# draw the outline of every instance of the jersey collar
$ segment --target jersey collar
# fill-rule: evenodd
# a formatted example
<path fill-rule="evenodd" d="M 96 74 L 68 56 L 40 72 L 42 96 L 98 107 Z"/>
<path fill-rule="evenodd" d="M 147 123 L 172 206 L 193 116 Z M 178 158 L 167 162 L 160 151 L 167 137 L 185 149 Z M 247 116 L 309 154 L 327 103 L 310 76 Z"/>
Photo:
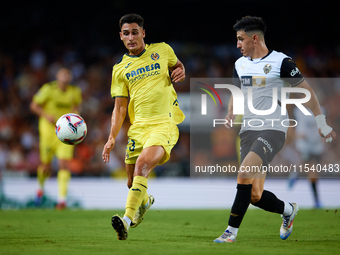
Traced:
<path fill-rule="evenodd" d="M 148 46 L 148 44 L 146 44 L 144 49 L 140 54 L 136 55 L 129 55 L 129 52 L 125 53 L 126 56 L 133 58 L 139 57 L 143 55 L 146 50 Z"/>
<path fill-rule="evenodd" d="M 273 50 L 271 49 L 270 48 L 268 52 L 264 57 L 256 59 L 250 59 L 252 58 L 248 57 L 249 60 L 255 62 L 253 63 L 257 63 L 261 61 L 267 57 L 271 54 Z"/>
<path fill-rule="evenodd" d="M 271 54 L 273 50 L 271 49 L 269 49 L 268 53 L 263 57 L 260 59 L 263 60 L 264 59 Z"/>

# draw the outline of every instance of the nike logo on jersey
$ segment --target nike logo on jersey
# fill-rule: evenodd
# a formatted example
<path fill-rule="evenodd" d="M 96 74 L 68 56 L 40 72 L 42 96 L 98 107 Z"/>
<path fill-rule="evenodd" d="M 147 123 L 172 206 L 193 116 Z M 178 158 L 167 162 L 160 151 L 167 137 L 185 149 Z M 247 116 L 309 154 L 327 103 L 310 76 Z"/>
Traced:
<path fill-rule="evenodd" d="M 133 62 L 129 62 L 125 67 L 125 68 L 129 67 L 129 65 Z"/>

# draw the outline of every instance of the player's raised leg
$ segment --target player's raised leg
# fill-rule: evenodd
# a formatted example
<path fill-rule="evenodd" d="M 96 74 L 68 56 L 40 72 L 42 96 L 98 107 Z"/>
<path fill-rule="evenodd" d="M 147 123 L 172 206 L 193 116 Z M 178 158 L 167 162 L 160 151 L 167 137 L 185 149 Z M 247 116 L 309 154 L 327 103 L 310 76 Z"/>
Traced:
<path fill-rule="evenodd" d="M 259 173 L 263 176 L 258 176 L 254 179 L 253 184 L 251 199 L 251 203 L 256 206 L 264 210 L 269 212 L 281 214 L 283 221 L 280 230 L 280 236 L 283 240 L 287 239 L 292 232 L 294 218 L 298 210 L 298 206 L 294 203 L 285 202 L 279 199 L 271 192 L 267 190 L 264 190 L 265 173 Z"/>
<path fill-rule="evenodd" d="M 285 208 L 290 209 L 291 214 L 287 212 L 281 215 L 283 221 L 280 228 L 280 237 L 282 240 L 286 240 L 289 237 L 292 232 L 293 228 L 293 222 L 296 215 L 299 209 L 297 204 L 295 203 L 289 203 L 289 205 L 285 206 Z"/>
<path fill-rule="evenodd" d="M 130 225 L 130 226 L 134 228 L 138 226 L 143 220 L 143 217 L 147 210 L 151 207 L 154 202 L 154 198 L 152 195 L 148 195 L 146 191 L 146 193 L 141 204 L 138 209 Z M 126 164 L 126 170 L 128 178 L 127 185 L 129 189 L 132 187 L 133 178 L 134 174 L 135 164 Z"/>
<path fill-rule="evenodd" d="M 133 182 L 128 194 L 125 213 L 123 218 L 121 218 L 118 216 L 113 216 L 112 221 L 112 225 L 117 233 L 119 240 L 124 240 L 127 238 L 128 232 L 129 227 L 136 213 L 143 201 L 146 196 L 147 192 L 147 179 L 152 169 L 160 162 L 163 157 L 165 152 L 163 146 L 151 146 L 145 148 L 140 155 L 137 160 L 135 166 Z M 143 217 L 146 211 L 145 210 L 141 217 Z M 127 233 L 122 237 L 122 233 Z M 117 217 L 119 217 L 119 221 Z"/>
<path fill-rule="evenodd" d="M 145 214 L 153 204 L 155 200 L 153 196 L 146 193 L 146 194 L 134 217 L 130 225 L 133 228 L 137 227 L 143 220 Z"/>
<path fill-rule="evenodd" d="M 133 186 L 132 185 L 134 174 L 135 164 L 126 164 L 125 166 L 127 174 L 128 179 L 127 182 L 127 186 L 129 189 Z"/>
<path fill-rule="evenodd" d="M 136 161 L 135 170 L 132 186 L 129 192 L 126 205 L 126 211 L 124 216 L 126 216 L 132 220 L 136 213 L 143 200 L 146 205 L 147 201 L 145 202 L 147 195 L 147 179 L 151 171 L 160 161 L 163 157 L 165 152 L 162 146 L 151 146 L 144 149 Z"/>

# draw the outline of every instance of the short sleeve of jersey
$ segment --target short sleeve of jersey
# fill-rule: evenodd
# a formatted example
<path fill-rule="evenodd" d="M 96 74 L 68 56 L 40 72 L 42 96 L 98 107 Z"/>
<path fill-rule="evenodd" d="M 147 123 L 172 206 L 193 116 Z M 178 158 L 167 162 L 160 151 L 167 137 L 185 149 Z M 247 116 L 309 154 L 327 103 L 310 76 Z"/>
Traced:
<path fill-rule="evenodd" d="M 293 62 L 291 58 L 288 57 L 283 59 L 280 72 L 280 78 L 284 79 L 286 81 L 293 87 L 298 85 L 304 81 L 304 78 L 294 62 Z"/>
<path fill-rule="evenodd" d="M 175 53 L 171 46 L 167 44 L 165 44 L 168 49 L 168 67 L 172 67 L 176 65 L 177 64 L 177 60 L 178 60 L 176 55 L 175 54 Z"/>
<path fill-rule="evenodd" d="M 233 85 L 234 85 L 240 88 L 241 86 L 241 82 L 235 66 L 234 64 L 233 75 Z"/>
<path fill-rule="evenodd" d="M 49 90 L 50 92 L 49 86 L 50 88 L 50 84 L 46 83 L 48 84 L 44 84 L 33 97 L 33 99 L 32 100 L 39 105 L 41 105 L 45 103 L 49 98 L 50 94 Z"/>
<path fill-rule="evenodd" d="M 118 67 L 116 64 L 113 68 L 112 74 L 111 93 L 112 98 L 117 97 L 128 97 L 128 90 L 126 86 L 121 72 L 119 72 Z"/>

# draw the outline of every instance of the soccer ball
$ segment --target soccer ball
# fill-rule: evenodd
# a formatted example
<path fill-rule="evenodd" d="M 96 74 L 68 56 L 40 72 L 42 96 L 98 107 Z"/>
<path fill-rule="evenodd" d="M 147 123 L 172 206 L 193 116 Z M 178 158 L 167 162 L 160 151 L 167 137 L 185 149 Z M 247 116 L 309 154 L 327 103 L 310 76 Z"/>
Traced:
<path fill-rule="evenodd" d="M 66 144 L 70 145 L 74 145 L 78 144 L 83 141 L 87 133 L 87 127 L 86 123 L 82 117 L 78 115 L 73 113 L 69 113 L 64 115 L 60 117 L 56 123 L 55 130 L 57 136 L 60 141 Z"/>

